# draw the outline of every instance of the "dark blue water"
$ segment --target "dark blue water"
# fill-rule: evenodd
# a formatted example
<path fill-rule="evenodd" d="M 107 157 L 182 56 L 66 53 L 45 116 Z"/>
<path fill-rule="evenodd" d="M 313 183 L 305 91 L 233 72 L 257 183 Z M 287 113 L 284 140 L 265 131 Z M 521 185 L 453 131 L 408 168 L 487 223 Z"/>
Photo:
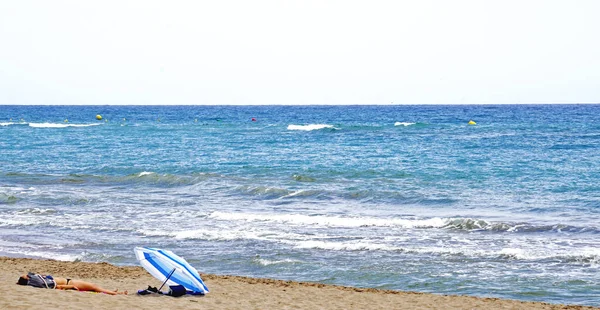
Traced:
<path fill-rule="evenodd" d="M 492 106 L 0 106 L 0 255 L 108 262 L 123 265 L 136 265 L 133 246 L 151 246 L 169 249 L 186 258 L 202 272 L 321 282 L 353 286 L 507 298 L 599 306 L 600 294 L 600 105 L 504 105 Z"/>

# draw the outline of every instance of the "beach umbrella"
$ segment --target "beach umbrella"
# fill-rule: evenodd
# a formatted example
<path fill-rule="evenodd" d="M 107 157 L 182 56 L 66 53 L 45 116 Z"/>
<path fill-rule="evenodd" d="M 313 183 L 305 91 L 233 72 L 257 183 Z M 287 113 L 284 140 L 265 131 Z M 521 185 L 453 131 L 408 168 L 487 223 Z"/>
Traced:
<path fill-rule="evenodd" d="M 145 247 L 135 247 L 134 250 L 137 259 L 144 268 L 154 277 L 163 282 L 163 284 L 159 290 L 167 283 L 170 286 L 181 285 L 192 292 L 204 294 L 210 292 L 200 277 L 197 270 L 193 267 L 184 259 L 168 250 Z"/>

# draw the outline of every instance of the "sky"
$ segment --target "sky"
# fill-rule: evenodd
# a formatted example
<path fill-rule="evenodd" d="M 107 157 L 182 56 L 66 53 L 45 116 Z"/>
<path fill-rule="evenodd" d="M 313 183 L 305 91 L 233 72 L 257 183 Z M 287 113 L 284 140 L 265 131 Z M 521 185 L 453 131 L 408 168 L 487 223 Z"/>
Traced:
<path fill-rule="evenodd" d="M 600 1 L 566 0 L 497 0 L 342 1 L 230 0 L 208 1 L 130 1 L 0 0 L 0 105 L 18 104 L 89 105 L 190 105 L 432 104 L 594 103 L 600 103 L 600 17 Z"/>

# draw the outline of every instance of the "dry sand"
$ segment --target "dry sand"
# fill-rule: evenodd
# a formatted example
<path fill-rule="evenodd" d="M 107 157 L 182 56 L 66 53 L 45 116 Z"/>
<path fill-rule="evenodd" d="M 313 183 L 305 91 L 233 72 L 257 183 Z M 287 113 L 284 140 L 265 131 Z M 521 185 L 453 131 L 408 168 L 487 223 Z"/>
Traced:
<path fill-rule="evenodd" d="M 202 274 L 203 279 L 211 291 L 205 296 L 192 296 L 174 297 L 154 295 L 140 296 L 136 294 L 137 290 L 146 288 L 150 285 L 158 287 L 161 283 L 140 267 L 119 267 L 104 263 L 67 262 L 50 260 L 38 260 L 19 258 L 0 257 L 0 309 L 30 309 L 34 308 L 57 309 L 216 309 L 461 309 L 599 309 L 590 307 L 558 305 L 536 302 L 524 302 L 491 298 L 481 298 L 369 289 L 362 289 L 310 283 Z M 62 277 L 76 278 L 96 283 L 105 288 L 110 289 L 129 290 L 129 295 L 110 295 L 85 292 L 53 290 L 16 285 L 17 277 L 30 271 Z"/>

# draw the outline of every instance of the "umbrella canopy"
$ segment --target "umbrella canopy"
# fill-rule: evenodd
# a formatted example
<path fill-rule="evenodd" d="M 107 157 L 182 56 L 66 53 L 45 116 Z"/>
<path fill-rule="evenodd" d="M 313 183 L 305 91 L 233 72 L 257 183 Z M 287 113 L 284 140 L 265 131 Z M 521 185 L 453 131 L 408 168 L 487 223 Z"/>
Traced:
<path fill-rule="evenodd" d="M 193 267 L 184 259 L 168 250 L 145 247 L 135 247 L 134 251 L 139 262 L 148 272 L 160 281 L 167 281 L 167 285 L 181 285 L 195 293 L 200 293 L 204 294 L 210 292 L 200 277 L 197 270 Z"/>

